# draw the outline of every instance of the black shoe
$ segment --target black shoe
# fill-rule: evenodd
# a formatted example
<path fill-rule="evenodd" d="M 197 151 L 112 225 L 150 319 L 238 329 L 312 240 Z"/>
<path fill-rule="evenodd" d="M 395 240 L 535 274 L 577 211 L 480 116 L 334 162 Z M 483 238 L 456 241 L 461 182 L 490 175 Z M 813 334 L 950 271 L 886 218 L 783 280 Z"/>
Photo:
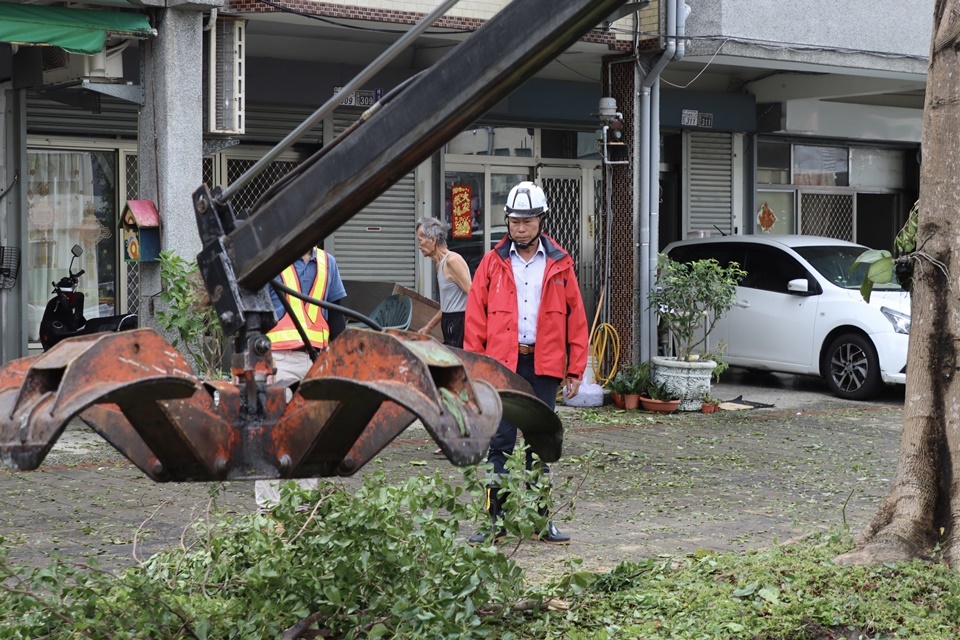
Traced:
<path fill-rule="evenodd" d="M 485 492 L 486 502 L 485 508 L 489 515 L 491 524 L 489 528 L 480 530 L 468 539 L 468 544 L 472 546 L 487 544 L 491 542 L 495 544 L 503 540 L 506 535 L 506 531 L 502 526 L 497 527 L 498 520 L 502 519 L 503 513 L 502 506 L 504 495 L 502 495 L 498 487 L 492 485 L 487 487 Z"/>
<path fill-rule="evenodd" d="M 499 544 L 506 536 L 506 530 L 502 528 L 494 532 L 490 530 L 480 530 L 468 539 L 467 543 L 471 546 L 477 546 L 489 544 Z"/>
<path fill-rule="evenodd" d="M 548 521 L 546 528 L 538 535 L 534 534 L 534 538 L 549 544 L 562 545 L 568 545 L 571 541 L 570 536 L 562 533 L 558 530 L 552 521 Z"/>

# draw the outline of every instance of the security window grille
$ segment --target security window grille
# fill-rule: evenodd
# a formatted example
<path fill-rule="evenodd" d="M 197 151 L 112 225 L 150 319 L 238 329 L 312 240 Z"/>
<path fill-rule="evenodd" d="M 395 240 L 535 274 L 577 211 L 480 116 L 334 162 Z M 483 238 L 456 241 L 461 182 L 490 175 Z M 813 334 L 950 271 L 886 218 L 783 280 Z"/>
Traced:
<path fill-rule="evenodd" d="M 140 313 L 140 263 L 128 263 L 126 267 L 127 313 Z M 139 199 L 139 173 L 138 156 L 134 154 L 125 154 L 125 160 L 126 200 Z"/>
<path fill-rule="evenodd" d="M 544 178 L 541 185 L 547 198 L 550 208 L 546 225 L 546 233 L 558 241 L 569 253 L 573 259 L 575 264 L 579 266 L 581 257 L 580 240 L 581 186 L 579 178 Z"/>
<path fill-rule="evenodd" d="M 850 241 L 854 240 L 853 232 L 854 222 L 854 197 L 850 194 L 808 193 L 800 193 L 800 224 L 802 234 L 830 237 Z"/>
<path fill-rule="evenodd" d="M 202 182 L 207 185 L 211 186 L 215 184 L 215 165 L 213 157 L 204 157 L 202 160 Z"/>
<path fill-rule="evenodd" d="M 234 196 L 231 201 L 235 212 L 239 212 L 252 206 L 267 188 L 282 177 L 298 166 L 299 162 L 291 161 L 274 161 Z M 227 166 L 228 184 L 238 179 L 251 167 L 256 163 L 256 159 L 249 159 L 227 158 Z"/>
<path fill-rule="evenodd" d="M 125 156 L 126 186 L 126 199 L 137 199 L 139 194 L 139 183 L 138 160 L 138 156 L 134 154 L 128 154 Z"/>

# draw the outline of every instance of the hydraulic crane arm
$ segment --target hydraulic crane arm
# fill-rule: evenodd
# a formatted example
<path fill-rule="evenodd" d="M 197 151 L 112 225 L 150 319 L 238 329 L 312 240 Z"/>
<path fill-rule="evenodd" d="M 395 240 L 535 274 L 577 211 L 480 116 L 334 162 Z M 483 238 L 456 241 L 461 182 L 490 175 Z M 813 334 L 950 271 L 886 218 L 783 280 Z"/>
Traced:
<path fill-rule="evenodd" d="M 317 244 L 627 0 L 513 0 L 494 18 L 383 105 L 348 136 L 339 138 L 305 163 L 295 177 L 275 184 L 263 204 L 238 219 L 220 188 L 201 187 L 193 196 L 202 249 L 197 264 L 226 334 L 234 336 L 233 381 L 198 381 L 180 354 L 152 329 L 67 339 L 41 355 L 0 366 L 0 462 L 19 470 L 36 469 L 70 420 L 79 416 L 154 480 L 169 481 L 311 477 L 353 474 L 417 418 L 456 465 L 474 464 L 482 458 L 502 416 L 516 424 L 533 450 L 549 463 L 560 457 L 563 428 L 555 412 L 537 399 L 527 381 L 490 358 L 445 347 L 429 337 L 403 331 L 375 332 L 349 328 L 323 351 L 300 383 L 273 382 L 274 364 L 266 332 L 277 322 L 265 285 L 302 254 Z"/>
<path fill-rule="evenodd" d="M 204 248 L 199 260 L 202 265 L 217 265 L 203 274 L 209 291 L 258 290 L 300 256 L 321 241 L 442 146 L 617 9 L 626 0 L 514 0 L 435 65 L 418 76 L 410 85 L 337 145 L 278 191 L 276 195 L 231 229 L 229 219 L 218 225 L 204 219 L 220 208 L 213 199 L 198 216 Z M 215 296 L 221 318 L 226 312 L 228 333 L 240 328 L 245 310 L 226 297 Z M 232 273 L 222 268 L 221 255 L 228 255 Z"/>

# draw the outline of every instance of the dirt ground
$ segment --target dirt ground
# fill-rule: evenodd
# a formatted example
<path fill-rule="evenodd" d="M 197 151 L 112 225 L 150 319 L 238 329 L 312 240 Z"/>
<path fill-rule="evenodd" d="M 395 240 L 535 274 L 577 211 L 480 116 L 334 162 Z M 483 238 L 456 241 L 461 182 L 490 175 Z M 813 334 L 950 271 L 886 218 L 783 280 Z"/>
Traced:
<path fill-rule="evenodd" d="M 895 470 L 901 427 L 902 395 L 871 403 L 839 402 L 817 386 L 800 388 L 774 380 L 768 387 L 717 385 L 714 394 L 727 399 L 746 389 L 745 398 L 759 398 L 775 407 L 709 414 L 675 414 L 667 416 L 618 410 L 611 406 L 594 409 L 560 408 L 566 426 L 564 458 L 552 466 L 557 487 L 570 480 L 567 490 L 557 490 L 558 526 L 573 537 L 573 544 L 562 548 L 533 542 L 505 546 L 536 581 L 562 570 L 566 560 L 582 557 L 585 569 L 603 571 L 624 560 L 690 553 L 699 549 L 738 550 L 768 546 L 814 531 L 848 524 L 854 531 L 864 526 L 875 510 Z M 120 568 L 178 543 L 185 528 L 208 507 L 212 484 L 153 484 L 89 430 L 70 426 L 39 471 L 26 473 L 0 472 L 0 535 L 13 563 L 43 563 L 51 553 L 75 559 L 96 557 L 103 566 Z M 382 463 L 389 474 L 399 477 L 438 470 L 455 482 L 461 476 L 445 459 L 431 454 L 435 446 L 422 429 L 412 428 L 382 454 Z M 252 484 L 239 482 L 223 485 L 217 501 L 229 510 L 241 512 L 254 509 Z M 464 523 L 464 537 L 472 534 L 472 524 Z M 349 486 L 363 476 L 364 470 L 345 483 Z"/>

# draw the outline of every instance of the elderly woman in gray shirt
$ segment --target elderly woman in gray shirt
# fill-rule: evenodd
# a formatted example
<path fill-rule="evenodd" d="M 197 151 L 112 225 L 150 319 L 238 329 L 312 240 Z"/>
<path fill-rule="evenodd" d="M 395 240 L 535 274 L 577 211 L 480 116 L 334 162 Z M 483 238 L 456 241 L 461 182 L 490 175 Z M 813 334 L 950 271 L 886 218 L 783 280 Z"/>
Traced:
<path fill-rule="evenodd" d="M 448 249 L 446 241 L 448 226 L 439 220 L 432 218 L 424 218 L 418 221 L 416 233 L 419 248 L 424 255 L 434 261 L 436 267 L 440 301 L 440 310 L 418 332 L 425 335 L 440 322 L 444 344 L 458 348 L 463 348 L 464 328 L 464 320 L 468 294 L 471 284 L 471 280 L 468 267 L 463 257 Z"/>

